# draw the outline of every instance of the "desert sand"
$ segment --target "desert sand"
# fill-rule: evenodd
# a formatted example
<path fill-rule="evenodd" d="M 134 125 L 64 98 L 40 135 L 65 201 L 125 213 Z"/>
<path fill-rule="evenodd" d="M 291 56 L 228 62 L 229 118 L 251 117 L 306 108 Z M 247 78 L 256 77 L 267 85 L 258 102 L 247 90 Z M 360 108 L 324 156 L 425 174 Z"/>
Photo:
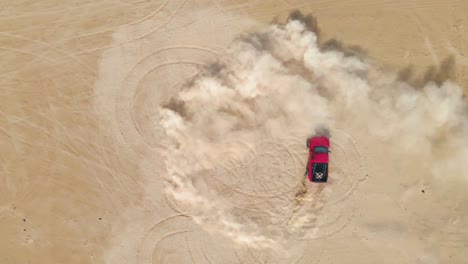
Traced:
<path fill-rule="evenodd" d="M 462 95 L 468 93 L 468 1 L 459 0 L 372 1 L 368 0 L 338 1 L 260 0 L 44 1 L 2 1 L 0 7 L 0 84 L 0 263 L 103 263 L 114 264 L 201 263 L 466 263 L 468 258 L 468 154 L 466 102 Z M 331 133 L 330 181 L 320 186 L 303 180 L 306 158 L 305 137 L 324 124 Z M 304 16 L 293 15 L 291 24 L 286 19 L 297 9 Z"/>

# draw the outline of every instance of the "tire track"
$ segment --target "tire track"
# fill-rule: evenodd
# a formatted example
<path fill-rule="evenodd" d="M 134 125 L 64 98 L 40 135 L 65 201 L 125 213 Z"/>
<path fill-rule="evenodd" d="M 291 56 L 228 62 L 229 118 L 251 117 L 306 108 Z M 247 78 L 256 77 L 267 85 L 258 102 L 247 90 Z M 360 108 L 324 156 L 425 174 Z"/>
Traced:
<path fill-rule="evenodd" d="M 80 12 L 80 7 L 75 7 L 75 13 L 73 9 L 59 10 L 55 12 L 48 12 L 44 13 L 32 12 L 28 15 L 22 15 L 5 18 L 0 18 L 0 22 L 3 19 L 7 22 L 17 20 L 31 19 L 38 21 L 38 25 L 27 27 L 21 30 L 15 30 L 16 33 L 25 35 L 31 33 L 34 29 L 46 26 L 51 31 L 55 32 L 63 30 L 63 25 L 73 26 L 81 28 L 81 24 L 85 19 L 98 20 L 103 17 L 102 9 L 106 11 L 104 17 L 112 16 L 112 14 L 120 14 L 127 11 L 127 5 L 120 3 L 117 5 L 113 5 L 109 8 L 105 8 L 107 2 L 101 1 L 98 5 L 93 8 L 89 5 L 96 5 L 96 3 L 88 4 L 81 8 L 85 12 Z M 144 23 L 161 12 L 164 7 L 171 1 L 167 0 L 162 3 L 160 1 L 140 4 L 132 6 L 132 9 L 136 9 L 143 12 L 128 12 L 125 17 L 120 15 L 114 16 L 114 19 L 108 19 L 94 26 L 88 27 L 84 34 L 75 34 L 69 37 L 65 32 L 66 37 L 61 39 L 51 39 L 47 42 L 54 43 L 54 45 L 67 46 L 71 45 L 73 49 L 77 47 L 76 42 L 88 41 L 100 35 L 109 34 L 120 29 L 124 29 L 131 26 Z M 105 43 L 101 44 L 94 42 L 93 46 L 87 47 L 79 46 L 81 49 L 72 54 L 82 54 L 100 50 L 106 47 L 116 46 Z M 46 22 L 40 19 L 45 16 L 53 16 L 52 20 L 45 20 Z M 144 12 L 144 16 L 135 18 L 131 16 Z M 150 5 L 158 5 L 155 11 Z M 86 12 L 86 18 L 82 17 Z M 49 21 L 58 21 L 54 23 Z"/>
<path fill-rule="evenodd" d="M 284 229 L 289 231 L 289 235 L 300 239 L 309 238 L 317 239 L 330 236 L 346 227 L 354 214 L 353 203 L 347 202 L 360 182 L 366 178 L 366 163 L 354 139 L 348 134 L 342 130 L 334 129 L 332 133 L 332 150 L 331 163 L 341 164 L 330 174 L 330 178 L 342 178 L 323 185 L 306 183 L 302 172 L 305 165 L 303 160 L 307 160 L 307 152 L 304 147 L 304 143 L 299 140 L 304 135 L 295 135 L 282 138 L 262 139 L 252 145 L 246 142 L 238 141 L 228 141 L 224 146 L 225 152 L 219 155 L 221 159 L 218 166 L 206 173 L 204 172 L 196 178 L 204 177 L 207 183 L 222 196 L 223 201 L 227 201 L 232 208 L 231 213 L 235 216 L 245 217 L 269 233 Z M 191 214 L 189 208 L 168 197 L 171 205 L 177 211 Z M 295 190 L 299 190 L 296 197 L 291 196 Z M 306 220 L 302 224 L 298 224 L 301 218 Z"/>
<path fill-rule="evenodd" d="M 245 146 L 243 152 L 235 151 L 230 154 L 220 155 L 224 160 L 220 161 L 220 166 L 208 172 L 208 177 L 200 175 L 194 176 L 198 178 L 205 177 L 207 183 L 211 184 L 212 188 L 218 191 L 221 200 L 226 201 L 233 209 L 229 213 L 236 217 L 240 217 L 247 218 L 251 221 L 265 230 L 272 229 L 274 230 L 276 225 L 286 220 L 288 216 L 283 209 L 288 207 L 289 200 L 288 196 L 291 190 L 302 175 L 296 175 L 296 181 L 293 177 L 289 182 L 285 181 L 277 180 L 277 185 L 274 184 L 265 188 L 244 188 L 250 184 L 261 184 L 265 182 L 265 178 L 255 176 L 262 173 L 270 174 L 270 171 L 264 172 L 259 168 L 263 164 L 260 160 L 262 154 L 258 152 L 262 151 L 270 156 L 263 158 L 270 158 L 272 151 L 276 153 L 281 152 L 280 156 L 294 162 L 292 151 L 284 151 L 284 147 L 282 143 L 274 143 L 278 140 L 262 140 L 253 146 L 243 142 L 231 142 L 226 145 L 234 145 L 234 148 L 226 147 L 226 153 L 241 146 Z M 180 203 L 169 196 L 167 198 L 174 209 L 179 212 L 190 213 L 190 208 Z M 275 169 L 279 175 L 288 176 L 283 169 L 298 167 L 294 164 L 286 165 L 278 163 Z M 228 181 L 231 179 L 243 179 L 239 181 Z M 225 161 L 233 161 L 234 157 L 238 159 L 231 163 Z M 264 148 L 269 145 L 269 149 Z M 221 173 L 229 171 L 231 173 Z M 285 185 L 289 185 L 288 187 L 284 188 Z M 281 190 L 280 194 L 277 190 Z"/>
<path fill-rule="evenodd" d="M 217 184 L 213 187 L 223 194 L 223 198 L 227 199 L 234 208 L 235 215 L 247 215 L 256 222 L 261 223 L 278 219 L 284 212 L 278 205 L 287 203 L 286 195 L 291 192 L 292 186 L 284 188 L 284 181 L 276 180 L 278 186 L 273 185 L 268 188 L 244 188 L 252 184 L 259 185 L 272 180 L 267 178 L 271 176 L 271 171 L 262 172 L 261 169 L 262 165 L 258 162 L 259 150 L 265 151 L 264 145 L 271 145 L 271 141 L 262 140 L 253 147 L 246 143 L 238 142 L 236 147 L 246 146 L 243 155 L 237 151 L 230 155 L 228 150 L 227 154 L 219 155 L 224 158 L 220 162 L 220 166 L 210 171 L 209 178 L 214 180 Z M 279 170 L 282 168 L 277 166 L 272 171 L 277 171 L 277 176 L 284 177 L 289 175 Z M 282 158 L 289 156 L 291 152 L 283 152 Z M 273 145 L 273 151 L 276 148 L 283 149 L 284 146 Z M 258 178 L 262 174 L 269 176 Z M 235 181 L 226 181 L 230 179 L 239 179 Z M 282 164 L 276 161 L 276 166 Z M 269 163 L 266 167 L 271 166 Z M 237 144 L 233 142 L 229 144 Z M 294 182 L 294 178 L 290 179 Z"/>
<path fill-rule="evenodd" d="M 117 184 L 124 190 L 126 185 L 121 182 L 108 167 L 91 158 L 86 157 L 86 155 L 78 155 L 77 146 L 74 142 L 86 146 L 85 150 L 90 148 L 102 152 L 111 152 L 110 148 L 106 148 L 81 136 L 72 133 L 68 133 L 67 127 L 56 121 L 51 118 L 50 114 L 56 114 L 49 108 L 43 112 L 36 111 L 35 116 L 40 118 L 46 121 L 46 125 L 33 121 L 31 117 L 24 118 L 10 114 L 6 117 L 10 120 L 14 119 L 13 123 L 29 130 L 35 131 L 37 135 L 43 135 L 49 138 L 54 138 L 56 143 L 64 147 L 62 148 L 53 145 L 31 142 L 18 138 L 15 139 L 21 144 L 46 150 L 50 150 L 51 152 L 64 154 L 69 158 L 76 160 L 78 162 L 105 172 L 109 173 Z M 45 80 L 49 80 L 47 84 L 57 85 L 55 81 L 56 75 L 66 76 L 61 79 L 63 82 L 76 84 L 81 82 L 83 87 L 88 87 L 92 85 L 92 80 L 81 77 L 80 72 L 71 70 L 76 68 L 80 69 L 84 68 L 90 70 L 88 66 L 74 58 L 66 68 L 62 67 L 63 62 L 72 57 L 68 54 L 45 43 L 6 33 L 2 33 L 1 36 L 6 39 L 15 41 L 15 47 L 7 44 L 1 47 L 1 49 L 29 56 L 32 58 L 27 65 L 42 65 L 51 69 L 46 75 L 34 76 L 40 84 Z M 95 181 L 98 188 L 106 195 L 109 202 L 114 203 L 115 197 L 109 196 L 111 192 L 111 186 L 96 178 L 90 178 L 91 181 Z M 63 112 L 72 113 L 76 110 L 68 105 L 59 105 L 52 109 L 58 109 Z M 40 49 L 28 50 L 16 47 L 30 46 L 30 44 L 39 45 Z M 75 95 L 74 100 L 81 98 L 84 100 L 91 96 L 84 93 Z M 15 75 L 21 73 L 16 71 L 3 73 L 2 75 Z M 55 99 L 60 101 L 65 101 L 69 98 L 61 96 Z M 54 130 L 47 129 L 47 124 L 53 125 Z M 65 139 L 57 135 L 66 135 Z M 22 71 L 27 67 L 21 67 Z M 29 194 L 31 191 L 24 190 Z M 8 43 L 11 41 L 6 41 L 3 43 Z"/>
<path fill-rule="evenodd" d="M 142 17 L 126 23 L 120 25 L 89 33 L 79 35 L 68 38 L 63 39 L 59 41 L 60 43 L 69 41 L 74 39 L 81 38 L 104 33 L 117 30 L 134 25 L 142 23 L 150 19 L 165 10 L 165 9 L 171 1 L 167 0 L 162 1 L 152 1 L 144 5 L 141 5 L 138 7 L 147 10 L 154 9 L 148 7 L 154 4 L 158 4 L 156 8 L 148 14 Z M 37 16 L 50 15 L 57 13 L 61 14 L 68 11 L 69 12 L 74 11 L 77 9 L 89 8 L 93 6 L 103 6 L 105 1 L 100 1 L 98 2 L 94 2 L 81 5 L 68 6 L 63 8 L 57 8 L 46 10 L 36 10 L 31 12 L 18 15 L 8 16 L 4 16 L 0 18 L 0 20 L 25 19 L 32 19 L 31 17 Z M 111 8 L 116 9 L 123 8 L 126 4 L 119 3 L 121 6 L 114 6 Z M 72 19 L 77 17 L 67 16 L 67 18 Z M 99 8 L 94 8 L 91 10 L 95 11 L 99 10 Z M 174 9 L 175 5 L 168 8 L 170 9 Z M 81 14 L 77 11 L 72 14 Z M 108 12 L 110 10 L 104 9 Z M 80 19 L 75 19 L 78 21 Z"/>
<path fill-rule="evenodd" d="M 227 247 L 226 241 L 218 241 L 219 238 L 210 235 L 201 227 L 197 225 L 187 215 L 177 214 L 165 218 L 157 222 L 148 230 L 139 243 L 137 253 L 137 264 L 182 263 L 208 263 L 208 264 L 233 261 L 236 258 L 245 259 L 246 251 L 242 251 L 231 247 Z M 176 256 L 176 260 L 167 258 L 172 256 Z M 222 256 L 218 252 L 223 252 Z M 244 263 L 253 263 L 251 262 L 241 262 Z"/>
<path fill-rule="evenodd" d="M 330 211 L 321 211 L 321 214 L 327 215 L 327 220 L 317 223 L 318 230 L 323 230 L 314 236 L 320 238 L 328 237 L 344 229 L 350 222 L 355 212 L 355 204 L 350 200 L 359 183 L 367 178 L 367 163 L 355 139 L 344 130 L 337 128 L 332 128 L 331 144 L 330 165 L 330 184 L 326 184 L 324 188 L 320 203 L 323 203 L 322 208 Z M 337 155 L 336 150 L 341 150 L 342 155 Z M 347 179 L 346 184 L 337 180 Z M 334 170 L 341 172 L 337 174 Z M 340 188 L 343 186 L 348 186 L 345 188 Z M 338 166 L 333 164 L 340 164 Z M 335 178 L 337 181 L 333 181 Z"/>
<path fill-rule="evenodd" d="M 166 262 L 154 262 L 155 256 L 159 260 L 161 260 L 160 245 L 164 240 L 183 234 L 190 232 L 190 229 L 187 229 L 187 223 L 188 219 L 187 216 L 181 215 L 173 215 L 165 218 L 156 223 L 145 235 L 140 242 L 138 247 L 137 260 L 137 264 L 143 264 L 164 263 Z M 172 249 L 183 254 L 184 250 L 179 247 L 175 249 Z"/>
<path fill-rule="evenodd" d="M 298 167 L 293 153 L 287 149 L 288 147 L 277 141 L 281 139 L 275 139 L 267 140 L 263 139 L 251 146 L 246 143 L 239 143 L 236 147 L 244 146 L 248 149 L 247 154 L 242 155 L 242 157 L 236 157 L 237 153 L 232 155 L 227 152 L 220 155 L 222 159 L 216 169 L 210 172 L 211 178 L 232 190 L 238 193 L 249 197 L 264 198 L 273 198 L 290 192 L 297 184 L 297 177 L 288 179 L 291 174 L 290 169 Z M 272 159 L 274 160 L 269 164 L 263 163 Z M 234 178 L 234 182 L 230 181 Z"/>
<path fill-rule="evenodd" d="M 3 16 L 2 19 L 12 19 L 21 18 L 25 19 L 31 16 L 37 15 L 41 15 L 46 13 L 50 13 L 61 12 L 68 10 L 74 10 L 79 9 L 84 7 L 100 5 L 103 1 L 104 2 L 108 0 L 100 0 L 102 1 L 97 1 L 80 5 L 79 3 L 75 2 L 73 6 L 68 5 L 67 7 L 54 7 L 50 9 L 35 10 L 30 12 L 24 12 L 20 14 L 11 16 Z M 22 3 L 16 3 L 16 6 L 25 5 L 27 1 L 23 1 Z M 0 11 L 2 11 L 13 8 L 10 5 L 9 7 L 2 10 Z M 86 1 L 82 1 L 80 2 L 84 2 Z"/>
<path fill-rule="evenodd" d="M 162 146 L 159 141 L 155 136 L 156 133 L 161 131 L 157 118 L 158 116 L 156 111 L 158 105 L 178 91 L 169 89 L 178 83 L 190 77 L 186 76 L 193 76 L 197 66 L 203 65 L 200 61 L 206 61 L 216 53 L 210 49 L 196 46 L 183 45 L 160 48 L 142 58 L 134 64 L 126 74 L 122 82 L 119 82 L 117 90 L 111 89 L 99 96 L 113 97 L 114 101 L 111 104 L 109 109 L 105 109 L 108 114 L 104 118 L 111 122 L 115 127 L 114 141 L 121 147 L 124 152 L 129 152 L 129 156 L 139 155 L 153 148 Z M 167 84 L 154 89 L 154 84 L 145 82 L 145 78 L 154 78 L 157 77 L 162 80 L 167 80 Z M 170 78 L 164 75 L 173 66 L 179 74 Z M 124 164 L 129 162 L 122 159 L 123 155 L 118 155 L 119 160 Z M 190 60 L 183 61 L 179 59 L 186 55 Z M 107 87 L 111 80 L 103 80 L 104 83 Z M 174 56 L 179 60 L 170 60 Z M 110 100 L 106 99 L 103 104 L 107 103 Z M 152 132 L 145 134 L 143 130 Z M 150 90 L 149 94 L 145 93 Z"/>
<path fill-rule="evenodd" d="M 310 214 L 316 215 L 307 223 L 307 228 L 315 231 L 310 234 L 313 238 L 317 239 L 330 236 L 346 227 L 354 214 L 353 203 L 346 201 L 350 199 L 359 182 L 365 179 L 367 174 L 366 163 L 356 142 L 349 134 L 340 129 L 334 128 L 331 131 L 331 139 L 330 170 L 330 178 L 328 183 L 323 185 L 311 184 L 305 177 L 295 196 L 292 201 L 292 210 L 288 218 L 288 225 L 292 218 L 296 218 Z M 303 156 L 307 159 L 307 153 L 302 153 Z"/>
<path fill-rule="evenodd" d="M 156 16 L 160 13 L 163 18 L 153 18 L 157 21 L 162 21 L 158 26 L 148 25 L 148 30 L 143 30 L 139 29 L 138 32 L 145 31 L 145 33 L 136 36 L 126 37 L 123 41 L 114 40 L 112 44 L 99 47 L 98 48 L 83 50 L 73 53 L 73 55 L 80 55 L 89 53 L 105 49 L 108 49 L 119 46 L 123 44 L 134 42 L 143 39 L 148 36 L 156 32 L 162 28 L 170 22 L 180 11 L 186 2 L 186 0 L 182 0 L 180 3 L 176 3 L 176 1 L 171 1 L 167 0 L 164 4 L 149 17 L 145 21 L 141 21 L 140 25 L 151 18 Z M 134 25 L 133 24 L 129 25 L 125 25 L 119 27 L 123 28 L 128 27 Z"/>
<path fill-rule="evenodd" d="M 171 1 L 169 0 L 164 0 L 164 2 L 160 3 L 158 7 L 153 11 L 139 19 L 116 26 L 112 27 L 102 30 L 89 33 L 76 36 L 72 38 L 61 40 L 60 43 L 62 43 L 73 40 L 73 39 L 77 39 L 104 33 L 114 31 L 120 30 L 131 26 L 143 23 L 148 20 L 162 12 L 167 6 Z M 113 42 L 114 45 L 110 46 L 106 47 L 110 47 L 117 46 Z M 144 8 L 147 9 L 149 8 Z"/>
<path fill-rule="evenodd" d="M 188 243 L 191 247 L 195 261 L 194 263 L 206 264 L 229 263 L 256 263 L 249 259 L 248 252 L 245 248 L 239 247 L 235 247 L 229 242 L 222 240 L 208 233 L 200 226 L 195 226 L 187 239 Z"/>
<path fill-rule="evenodd" d="M 331 132 L 333 135 L 331 139 L 331 149 L 332 153 L 330 155 L 330 174 L 331 184 L 334 188 L 334 193 L 330 203 L 334 204 L 340 202 L 349 198 L 357 187 L 359 183 L 368 178 L 367 166 L 367 162 L 362 153 L 362 152 L 354 138 L 343 130 L 334 127 Z M 341 181 L 346 178 L 346 183 Z M 339 186 L 340 189 L 336 190 Z M 347 186 L 344 188 L 341 186 Z"/>
<path fill-rule="evenodd" d="M 121 85 L 120 92 L 115 93 L 116 108 L 114 112 L 121 136 L 125 141 L 134 142 L 127 146 L 133 150 L 139 141 L 147 146 L 156 147 L 161 147 L 157 139 L 148 137 L 143 131 L 156 131 L 161 129 L 157 121 L 158 119 L 157 107 L 177 93 L 182 88 L 182 84 L 194 76 L 199 70 L 199 68 L 205 65 L 205 61 L 216 59 L 218 53 L 210 49 L 196 46 L 184 45 L 165 47 L 148 54 L 134 65 L 130 70 Z M 160 75 L 162 80 L 166 80 L 167 84 L 155 90 L 153 84 L 145 84 L 144 81 L 155 77 Z M 171 67 L 176 67 L 179 74 L 176 76 L 161 75 Z M 171 57 L 179 57 L 183 54 L 189 58 L 182 60 L 172 60 Z M 153 113 L 150 120 L 146 119 L 141 121 L 137 120 L 137 116 L 140 117 L 148 118 L 148 113 Z"/>

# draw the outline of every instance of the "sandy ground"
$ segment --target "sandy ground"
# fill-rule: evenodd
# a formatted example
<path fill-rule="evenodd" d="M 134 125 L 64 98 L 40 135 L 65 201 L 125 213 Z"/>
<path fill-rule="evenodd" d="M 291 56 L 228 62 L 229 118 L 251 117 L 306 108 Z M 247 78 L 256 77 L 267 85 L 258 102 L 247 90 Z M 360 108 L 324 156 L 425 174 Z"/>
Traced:
<path fill-rule="evenodd" d="M 336 170 L 348 178 L 336 184 L 323 212 L 327 218 L 318 220 L 314 236 L 296 241 L 298 246 L 282 251 L 237 242 L 193 220 L 191 208 L 166 193 L 167 173 L 163 150 L 166 146 L 164 132 L 157 119 L 159 105 L 166 103 L 195 75 L 208 63 L 227 57 L 225 48 L 242 33 L 259 31 L 273 21 L 284 21 L 291 11 L 298 9 L 317 18 L 321 42 L 334 38 L 347 45 L 360 47 L 368 56 L 388 71 L 414 73 L 413 83 L 431 67 L 436 69 L 442 64 L 451 69 L 444 74 L 463 87 L 468 88 L 468 35 L 468 2 L 460 0 L 370 1 L 223 0 L 98 1 L 4 1 L 0 5 L 0 85 L 0 263 L 328 263 L 465 263 L 468 258 L 468 231 L 466 181 L 456 179 L 435 181 L 420 174 L 408 178 L 392 176 L 392 161 L 381 163 L 388 158 L 378 142 L 367 140 L 367 135 L 348 124 L 333 129 Z M 284 195 L 294 195 L 297 182 L 284 181 L 270 182 L 266 175 L 297 177 L 303 172 L 304 138 L 297 136 L 280 143 L 266 139 L 251 149 L 250 156 L 238 163 L 247 164 L 234 174 L 234 178 L 248 176 L 244 182 L 220 178 L 227 194 L 234 193 L 242 212 L 268 210 L 270 218 L 279 219 L 286 216 L 275 208 L 276 201 L 287 201 Z M 322 192 L 307 186 L 317 198 Z M 256 161 L 253 170 L 247 163 Z"/>

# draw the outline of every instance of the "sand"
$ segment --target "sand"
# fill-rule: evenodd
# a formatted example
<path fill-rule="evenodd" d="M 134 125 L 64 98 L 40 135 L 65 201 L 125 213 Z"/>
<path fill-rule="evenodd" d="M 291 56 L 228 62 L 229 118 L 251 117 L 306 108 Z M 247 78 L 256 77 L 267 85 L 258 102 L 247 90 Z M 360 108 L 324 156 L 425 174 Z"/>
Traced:
<path fill-rule="evenodd" d="M 290 13 L 297 9 L 316 18 L 320 29 L 319 40 L 322 44 L 333 38 L 348 47 L 357 47 L 385 72 L 396 73 L 416 87 L 423 85 L 425 73 L 432 69 L 431 79 L 441 81 L 449 78 L 467 92 L 468 87 L 467 24 L 468 3 L 464 1 L 365 1 L 296 1 L 292 0 L 174 1 L 44 1 L 1 2 L 0 9 L 1 96 L 0 101 L 0 263 L 353 263 L 465 263 L 468 258 L 468 203 L 466 173 L 440 178 L 420 174 L 424 170 L 405 170 L 409 177 L 395 174 L 395 163 L 412 168 L 396 155 L 384 136 L 368 136 L 350 122 L 338 123 L 332 128 L 332 145 L 337 179 L 330 188 L 318 188 L 306 182 L 310 200 L 302 199 L 300 205 L 293 203 L 294 195 L 300 190 L 305 156 L 303 131 L 295 131 L 278 141 L 278 135 L 255 135 L 263 139 L 252 144 L 244 138 L 248 153 L 239 158 L 227 159 L 220 154 L 220 166 L 204 176 L 208 183 L 218 179 L 216 192 L 212 194 L 210 184 L 194 182 L 194 187 L 205 198 L 234 200 L 219 212 L 240 212 L 256 224 L 285 225 L 289 216 L 283 206 L 307 208 L 317 218 L 305 237 L 294 231 L 264 239 L 250 229 L 232 229 L 235 235 L 229 235 L 210 218 L 196 218 L 218 209 L 202 210 L 170 194 L 169 188 L 173 179 L 167 169 L 167 151 L 171 138 L 160 124 L 160 107 L 179 94 L 196 75 L 213 61 L 230 61 L 228 47 L 243 34 L 261 31 L 274 21 L 284 22 Z M 294 239 L 285 251 L 268 239 L 288 238 L 294 234 Z M 467 166 L 459 162 L 450 168 L 460 169 Z"/>

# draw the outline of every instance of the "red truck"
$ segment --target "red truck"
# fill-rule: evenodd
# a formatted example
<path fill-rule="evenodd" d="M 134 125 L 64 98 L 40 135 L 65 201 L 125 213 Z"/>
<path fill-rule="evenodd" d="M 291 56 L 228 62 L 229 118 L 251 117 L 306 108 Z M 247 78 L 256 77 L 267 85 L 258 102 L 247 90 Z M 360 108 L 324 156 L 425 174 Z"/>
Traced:
<path fill-rule="evenodd" d="M 317 137 L 308 138 L 306 144 L 309 150 L 309 154 L 307 166 L 305 174 L 306 174 L 311 182 L 327 182 L 328 178 L 328 173 L 329 153 L 330 153 L 329 149 L 330 145 L 329 138 L 324 136 L 315 136 Z"/>

